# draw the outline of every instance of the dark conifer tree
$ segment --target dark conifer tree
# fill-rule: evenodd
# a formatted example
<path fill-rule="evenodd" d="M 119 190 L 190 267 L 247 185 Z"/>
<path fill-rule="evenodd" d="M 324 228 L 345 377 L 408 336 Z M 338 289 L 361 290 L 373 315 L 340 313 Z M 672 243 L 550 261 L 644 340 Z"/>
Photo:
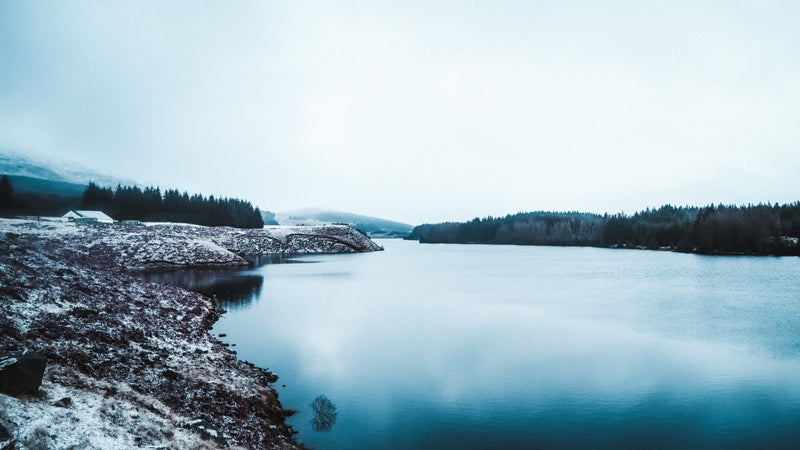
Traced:
<path fill-rule="evenodd" d="M 101 209 L 101 210 L 113 208 L 114 202 L 114 194 L 110 188 L 101 188 L 94 183 L 90 182 L 83 194 L 81 202 L 81 207 L 85 209 Z"/>
<path fill-rule="evenodd" d="M 13 201 L 13 196 L 14 190 L 10 179 L 7 175 L 3 175 L 0 179 L 0 208 L 7 209 L 11 208 Z"/>

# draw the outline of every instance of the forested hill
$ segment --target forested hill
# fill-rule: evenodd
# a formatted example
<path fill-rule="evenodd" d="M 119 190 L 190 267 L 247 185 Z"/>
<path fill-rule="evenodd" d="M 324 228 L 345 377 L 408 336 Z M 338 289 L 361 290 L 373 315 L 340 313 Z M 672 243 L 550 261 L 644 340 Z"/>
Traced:
<path fill-rule="evenodd" d="M 782 205 L 710 206 L 704 208 L 663 206 L 657 209 L 648 209 L 630 216 L 625 214 L 605 215 L 574 212 L 538 212 L 520 213 L 499 218 L 489 217 L 461 223 L 426 224 L 415 227 L 408 239 L 417 240 L 422 243 L 475 243 L 531 245 L 586 246 L 661 249 L 710 254 L 800 255 L 800 202 Z"/>

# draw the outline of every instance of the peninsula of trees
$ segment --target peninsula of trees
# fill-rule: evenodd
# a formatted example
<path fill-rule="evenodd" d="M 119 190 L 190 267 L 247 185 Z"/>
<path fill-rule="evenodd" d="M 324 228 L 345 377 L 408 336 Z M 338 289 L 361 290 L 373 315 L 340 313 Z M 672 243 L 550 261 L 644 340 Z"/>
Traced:
<path fill-rule="evenodd" d="M 453 222 L 421 225 L 414 228 L 408 238 L 423 243 L 464 243 L 608 247 L 619 248 L 665 249 L 677 251 L 709 254 L 800 255 L 800 201 L 791 204 L 775 205 L 764 204 L 741 206 L 674 207 L 669 205 L 643 211 L 630 216 L 621 213 L 613 215 L 572 212 L 536 212 L 520 213 L 497 218 L 491 217 L 460 223 Z"/>

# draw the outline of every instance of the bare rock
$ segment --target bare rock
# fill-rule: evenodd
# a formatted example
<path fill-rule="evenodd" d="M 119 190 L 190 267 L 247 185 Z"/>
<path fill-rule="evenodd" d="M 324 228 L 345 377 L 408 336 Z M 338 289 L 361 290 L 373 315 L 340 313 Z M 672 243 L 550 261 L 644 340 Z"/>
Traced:
<path fill-rule="evenodd" d="M 180 373 L 175 371 L 171 369 L 167 369 L 162 372 L 162 376 L 167 379 L 171 381 L 178 381 L 183 379 L 184 377 Z"/>
<path fill-rule="evenodd" d="M 0 445 L 6 441 L 10 441 L 12 437 L 8 429 L 6 429 L 0 422 Z"/>
<path fill-rule="evenodd" d="M 64 397 L 54 403 L 53 405 L 57 407 L 68 408 L 72 406 L 72 399 L 69 397 Z"/>
<path fill-rule="evenodd" d="M 15 352 L 0 356 L 0 392 L 13 396 L 25 394 L 32 395 L 36 395 L 41 384 L 46 364 L 46 357 L 36 352 Z"/>

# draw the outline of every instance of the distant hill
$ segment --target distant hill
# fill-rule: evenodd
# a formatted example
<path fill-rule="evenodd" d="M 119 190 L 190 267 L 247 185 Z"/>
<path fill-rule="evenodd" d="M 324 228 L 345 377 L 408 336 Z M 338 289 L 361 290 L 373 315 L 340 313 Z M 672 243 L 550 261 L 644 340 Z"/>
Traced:
<path fill-rule="evenodd" d="M 280 225 L 316 225 L 334 223 L 345 223 L 363 231 L 373 237 L 406 237 L 414 227 L 408 224 L 374 217 L 338 211 L 326 210 L 315 208 L 304 208 L 275 214 L 275 218 Z"/>
<path fill-rule="evenodd" d="M 137 185 L 133 181 L 115 177 L 89 169 L 75 162 L 57 161 L 44 161 L 0 146 L 0 175 L 8 175 L 14 184 L 15 190 L 22 192 L 23 185 L 32 192 L 41 192 L 47 185 L 30 180 L 36 179 L 54 182 L 67 183 L 62 185 L 54 184 L 49 187 L 70 190 L 75 189 L 66 185 L 67 184 L 86 186 L 90 181 L 102 187 L 114 187 L 118 185 Z M 21 177 L 19 186 L 13 177 Z M 57 193 L 66 193 L 58 189 Z"/>
<path fill-rule="evenodd" d="M 82 195 L 90 181 L 97 185 L 109 188 L 120 184 L 125 185 L 136 184 L 130 181 L 114 177 L 91 170 L 73 162 L 57 161 L 44 161 L 0 146 L 0 175 L 8 175 L 13 188 L 12 207 L 1 213 L 7 216 L 21 215 L 44 216 L 60 216 L 69 210 L 80 207 Z"/>
<path fill-rule="evenodd" d="M 59 194 L 74 197 L 80 197 L 88 185 L 37 178 L 17 175 L 8 175 L 11 181 L 15 192 L 18 193 Z M 0 169 L 0 174 L 4 173 Z"/>

